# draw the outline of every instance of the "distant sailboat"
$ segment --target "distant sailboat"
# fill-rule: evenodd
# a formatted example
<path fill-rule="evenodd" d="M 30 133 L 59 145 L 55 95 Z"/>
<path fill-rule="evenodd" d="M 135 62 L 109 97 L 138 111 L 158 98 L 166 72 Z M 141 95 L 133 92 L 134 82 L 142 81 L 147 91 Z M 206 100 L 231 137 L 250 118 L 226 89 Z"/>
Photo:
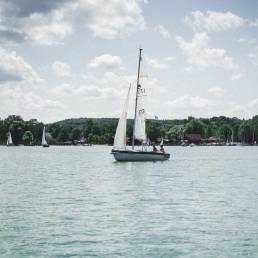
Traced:
<path fill-rule="evenodd" d="M 158 151 L 154 145 L 153 151 L 149 151 L 147 145 L 148 139 L 146 133 L 146 127 L 145 123 L 146 115 L 143 100 L 145 96 L 145 89 L 141 86 L 139 82 L 140 74 L 140 66 L 142 59 L 142 49 L 140 49 L 139 56 L 138 70 L 137 83 L 136 96 L 135 107 L 134 124 L 133 131 L 132 150 L 127 149 L 126 144 L 126 128 L 128 107 L 131 85 L 129 88 L 125 102 L 124 108 L 121 116 L 117 126 L 114 142 L 114 146 L 111 153 L 112 153 L 117 161 L 161 161 L 166 160 L 170 158 L 170 154 L 165 152 L 162 144 L 162 151 Z M 135 150 L 135 140 L 141 141 L 142 145 L 142 150 Z"/>
<path fill-rule="evenodd" d="M 8 133 L 7 144 L 5 145 L 9 146 L 13 146 L 14 145 L 12 139 L 12 138 L 10 130 Z"/>
<path fill-rule="evenodd" d="M 46 140 L 45 129 L 45 125 L 43 129 L 42 140 L 42 146 L 45 147 L 49 147 L 49 146 Z"/>

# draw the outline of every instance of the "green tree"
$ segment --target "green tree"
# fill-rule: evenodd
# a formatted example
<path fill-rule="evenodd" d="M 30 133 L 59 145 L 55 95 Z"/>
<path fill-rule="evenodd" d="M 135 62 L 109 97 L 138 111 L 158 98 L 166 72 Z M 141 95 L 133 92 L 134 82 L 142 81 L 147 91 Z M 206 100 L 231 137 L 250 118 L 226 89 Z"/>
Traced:
<path fill-rule="evenodd" d="M 160 124 L 156 122 L 154 121 L 156 120 L 147 120 L 146 123 L 147 134 L 150 139 L 152 142 L 156 142 L 159 137 L 160 139 L 161 135 L 160 128 Z"/>
<path fill-rule="evenodd" d="M 25 145 L 29 145 L 32 144 L 34 138 L 32 132 L 30 131 L 25 131 L 24 135 L 23 135 L 22 139 Z"/>
<path fill-rule="evenodd" d="M 69 128 L 64 126 L 63 125 L 60 129 L 60 130 L 57 137 L 57 141 L 60 142 L 66 142 L 69 138 Z"/>
<path fill-rule="evenodd" d="M 72 140 L 79 140 L 80 136 L 81 136 L 82 130 L 80 128 L 76 127 L 74 128 L 73 128 L 70 134 L 70 137 L 68 137 Z"/>
<path fill-rule="evenodd" d="M 184 127 L 181 125 L 173 125 L 166 133 L 166 137 L 171 141 L 175 141 L 173 142 L 180 141 L 183 137 L 184 131 Z"/>
<path fill-rule="evenodd" d="M 206 126 L 200 119 L 194 118 L 190 118 L 190 120 L 186 125 L 185 133 L 190 134 L 201 134 L 199 135 L 204 136 L 205 132 L 205 128 Z"/>

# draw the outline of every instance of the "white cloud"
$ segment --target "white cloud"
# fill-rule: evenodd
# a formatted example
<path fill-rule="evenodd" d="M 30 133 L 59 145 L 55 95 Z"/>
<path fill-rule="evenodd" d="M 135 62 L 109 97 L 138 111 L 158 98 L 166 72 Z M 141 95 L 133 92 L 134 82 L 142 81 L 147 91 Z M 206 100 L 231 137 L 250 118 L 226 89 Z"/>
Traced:
<path fill-rule="evenodd" d="M 15 51 L 10 52 L 0 47 L 0 83 L 11 82 L 19 82 L 23 81 L 30 82 L 38 82 L 42 81 L 38 75 L 34 70 L 31 65 L 26 62 L 22 57 L 17 55 Z"/>
<path fill-rule="evenodd" d="M 71 74 L 71 68 L 69 64 L 59 61 L 55 61 L 52 65 L 52 67 L 53 71 L 57 74 L 56 75 L 61 77 L 70 76 Z"/>
<path fill-rule="evenodd" d="M 144 19 L 140 5 L 141 1 L 137 0 L 128 1 L 126 0 L 119 0 L 121 1 L 113 0 L 106 1 L 100 0 L 93 1 L 91 0 L 79 0 L 79 7 L 82 12 L 86 18 L 86 24 L 89 29 L 93 32 L 94 36 L 99 37 L 106 39 L 112 39 L 126 35 L 130 34 L 136 31 L 145 29 L 145 24 Z"/>
<path fill-rule="evenodd" d="M 94 58 L 94 59 L 90 61 L 89 66 L 90 67 L 97 68 L 114 69 L 121 69 L 122 67 L 123 62 L 120 56 L 115 56 L 108 54 L 103 54 L 105 55 L 98 56 Z"/>
<path fill-rule="evenodd" d="M 85 80 L 79 83 L 64 83 L 52 89 L 51 92 L 56 96 L 65 95 L 69 95 L 69 96 L 73 95 L 77 97 L 82 96 L 88 98 L 92 98 L 111 97 L 111 96 L 115 97 L 122 96 L 126 91 L 131 83 L 135 83 L 135 75 L 128 76 L 130 75 L 119 75 L 115 73 L 111 72 L 106 72 L 102 78 L 97 77 L 85 78 Z"/>
<path fill-rule="evenodd" d="M 243 27 L 246 23 L 248 21 L 239 16 L 228 11 L 229 12 L 223 12 L 207 11 L 206 13 L 199 11 L 193 11 L 190 16 L 186 16 L 184 20 L 187 24 L 195 30 L 205 30 L 210 32 L 212 31 L 216 32 L 230 29 Z"/>
<path fill-rule="evenodd" d="M 180 48 L 181 48 L 187 59 L 187 63 L 191 65 L 196 65 L 200 67 L 207 67 L 211 66 L 223 68 L 228 69 L 237 69 L 238 65 L 234 63 L 232 58 L 227 55 L 226 50 L 222 49 L 213 48 L 207 47 L 210 39 L 206 32 L 202 33 L 196 33 L 193 38 L 190 42 L 185 41 L 182 37 L 178 36 L 177 35 L 176 39 Z"/>
<path fill-rule="evenodd" d="M 19 87 L 9 87 L 9 85 L 5 87 L 1 87 L 0 96 L 0 111 L 1 115 L 17 114 L 17 107 L 18 109 L 19 115 L 25 116 L 27 118 L 31 118 L 32 114 L 32 109 L 35 116 L 35 113 L 38 119 L 39 114 L 46 119 L 50 119 L 50 117 L 54 114 L 58 116 L 62 115 L 66 107 L 61 101 L 54 99 L 48 98 L 45 94 L 41 94 L 32 90 L 27 92 Z"/>
<path fill-rule="evenodd" d="M 21 10 L 24 6 L 17 6 L 13 3 L 6 3 L 2 9 L 2 14 L 0 22 L 0 26 L 3 31 L 10 32 L 14 35 L 16 35 L 16 39 L 20 40 L 28 40 L 36 42 L 41 45 L 50 45 L 58 43 L 73 31 L 73 23 L 72 14 L 75 10 L 75 4 L 66 3 L 62 5 L 57 9 L 51 9 L 47 12 L 43 12 L 39 11 L 31 12 L 26 15 L 15 15 L 17 10 Z M 17 9 L 16 11 L 10 12 L 13 9 Z M 24 7 L 29 9 L 28 5 Z M 25 12 L 28 10 L 23 10 Z"/>
<path fill-rule="evenodd" d="M 167 56 L 167 58 L 166 56 L 164 60 L 166 61 L 170 61 L 168 62 L 176 60 L 176 57 L 172 56 Z"/>
<path fill-rule="evenodd" d="M 145 56 L 146 63 L 151 67 L 155 69 L 166 69 L 168 68 L 167 64 L 161 63 L 158 59 L 154 58 L 151 58 L 147 56 Z"/>
<path fill-rule="evenodd" d="M 137 0 L 133 0 L 129 1 L 125 0 L 111 0 L 107 1 L 99 0 L 78 0 L 58 2 L 56 1 L 49 1 L 45 4 L 35 6 L 35 3 L 31 0 L 24 4 L 15 1 L 1 5 L 1 13 L 0 26 L 1 30 L 13 35 L 13 40 L 30 40 L 43 45 L 50 45 L 59 43 L 68 35 L 72 33 L 75 25 L 82 24 L 90 30 L 94 36 L 106 39 L 112 39 L 129 35 L 136 31 L 145 29 L 145 22 L 142 13 L 141 4 L 145 1 Z M 42 7 L 46 8 L 41 10 Z"/>
<path fill-rule="evenodd" d="M 252 64 L 256 66 L 258 66 L 258 46 L 257 46 L 251 51 L 253 52 L 249 52 L 247 56 L 248 56 L 251 61 Z"/>
<path fill-rule="evenodd" d="M 252 44 L 256 44 L 257 42 L 258 41 L 254 38 L 249 39 L 245 38 L 241 38 L 237 40 L 237 42 L 242 43 L 246 43 L 251 45 Z"/>
<path fill-rule="evenodd" d="M 211 99 L 204 98 L 197 96 L 192 96 L 188 94 L 176 98 L 172 101 L 165 102 L 166 109 L 171 108 L 171 113 L 181 114 L 178 116 L 172 116 L 177 118 L 180 117 L 184 118 L 190 115 L 198 117 L 224 116 L 228 116 L 233 117 L 237 116 L 244 117 L 250 117 L 256 114 L 257 109 L 258 105 L 258 99 L 255 99 L 245 104 L 240 104 L 235 102 L 230 99 L 226 101 L 222 98 L 216 98 L 212 97 Z M 216 90 L 211 90 L 212 92 L 216 92 Z"/>
<path fill-rule="evenodd" d="M 249 108 L 253 108 L 258 107 L 258 98 L 254 99 L 247 103 L 247 107 Z"/>
<path fill-rule="evenodd" d="M 232 81 L 237 80 L 241 80 L 239 79 L 243 78 L 244 75 L 241 73 L 237 73 L 239 74 L 234 74 L 231 76 L 231 80 L 234 80 Z"/>
<path fill-rule="evenodd" d="M 209 101 L 208 99 L 196 96 L 192 96 L 188 94 L 181 96 L 174 100 L 167 103 L 171 108 L 176 109 L 187 109 L 196 108 L 198 109 L 207 107 L 209 105 Z"/>
<path fill-rule="evenodd" d="M 172 114 L 181 114 L 178 116 L 173 115 L 174 118 L 180 118 L 178 117 L 184 118 L 190 115 L 198 117 L 224 116 L 235 117 L 251 118 L 253 116 L 257 114 L 258 104 L 258 98 L 254 98 L 248 102 L 242 103 L 241 104 L 234 101 L 229 98 L 228 97 L 226 102 L 224 98 L 215 98 L 213 97 L 209 99 L 196 96 L 194 96 L 188 94 L 180 96 L 172 101 L 165 102 L 165 107 L 166 109 L 170 108 Z M 218 91 L 216 90 L 211 90 L 211 93 Z"/>
<path fill-rule="evenodd" d="M 194 67 L 192 66 L 188 66 L 184 68 L 185 71 L 189 73 L 193 73 L 194 71 Z"/>
<path fill-rule="evenodd" d="M 102 97 L 103 93 L 102 94 L 102 89 L 98 86 L 93 85 L 91 84 L 87 85 L 66 83 L 62 83 L 64 84 L 59 85 L 51 90 L 51 93 L 55 95 L 53 96 L 65 96 L 63 95 L 72 96 L 78 98 L 78 97 L 89 98 L 97 98 Z"/>
<path fill-rule="evenodd" d="M 225 94 L 225 90 L 221 88 L 217 87 L 212 88 L 208 89 L 208 92 L 214 95 L 215 96 L 220 97 L 224 95 Z"/>
<path fill-rule="evenodd" d="M 101 89 L 98 86 L 92 85 L 88 86 L 82 86 L 75 90 L 74 92 L 76 95 L 83 96 L 89 98 L 96 98 L 101 97 L 103 93 Z"/>
<path fill-rule="evenodd" d="M 36 13 L 31 14 L 28 18 L 23 20 L 20 28 L 22 32 L 26 34 L 27 38 L 38 43 L 42 45 L 49 45 L 56 44 L 62 40 L 68 35 L 72 33 L 73 29 L 72 27 L 72 23 L 69 19 L 69 12 L 65 5 L 65 7 L 58 10 L 54 10 L 48 14 Z"/>
<path fill-rule="evenodd" d="M 258 20 L 257 18 L 254 22 L 250 22 L 250 26 L 254 27 L 258 27 Z"/>
<path fill-rule="evenodd" d="M 51 93 L 57 96 L 59 96 L 63 94 L 72 95 L 74 91 L 74 88 L 70 85 L 72 84 L 66 83 L 64 83 L 55 87 L 50 90 Z"/>
<path fill-rule="evenodd" d="M 164 39 L 168 39 L 171 38 L 171 34 L 170 33 L 164 26 L 165 25 L 159 25 L 154 27 L 154 31 L 158 32 Z"/>

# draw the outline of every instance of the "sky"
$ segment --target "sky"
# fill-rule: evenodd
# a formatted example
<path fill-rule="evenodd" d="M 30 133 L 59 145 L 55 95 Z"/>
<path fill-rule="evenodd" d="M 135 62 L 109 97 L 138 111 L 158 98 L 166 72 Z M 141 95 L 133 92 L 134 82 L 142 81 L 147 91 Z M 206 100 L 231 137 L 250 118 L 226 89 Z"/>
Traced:
<path fill-rule="evenodd" d="M 53 122 L 68 118 L 87 117 L 118 117 L 122 111 L 123 104 L 129 85 L 135 90 L 139 47 L 143 48 L 143 54 L 141 83 L 147 93 L 146 109 L 149 118 L 157 117 L 161 119 L 185 118 L 189 116 L 202 117 L 222 116 L 249 118 L 258 114 L 258 0 L 229 0 L 225 1 L 197 0 L 60 0 L 0 0 L 0 119 L 12 114 L 20 115 L 25 119 L 35 118 L 44 122 Z M 129 116 L 133 115 L 134 92 L 131 93 Z"/>

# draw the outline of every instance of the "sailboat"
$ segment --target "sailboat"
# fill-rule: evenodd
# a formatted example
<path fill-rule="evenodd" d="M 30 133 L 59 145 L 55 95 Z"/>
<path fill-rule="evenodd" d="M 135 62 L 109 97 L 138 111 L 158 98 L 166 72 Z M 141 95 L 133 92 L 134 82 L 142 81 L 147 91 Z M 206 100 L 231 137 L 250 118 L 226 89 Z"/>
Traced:
<path fill-rule="evenodd" d="M 45 129 L 45 125 L 43 129 L 42 140 L 42 146 L 45 147 L 49 147 L 49 146 L 46 140 Z"/>
<path fill-rule="evenodd" d="M 9 146 L 13 146 L 14 145 L 12 139 L 12 138 L 10 130 L 8 133 L 7 144 L 5 145 Z"/>
<path fill-rule="evenodd" d="M 140 70 L 142 58 L 142 50 L 140 47 L 139 52 L 139 57 L 138 68 L 137 81 L 134 121 L 133 130 L 132 149 L 128 149 L 126 145 L 126 134 L 127 116 L 131 85 L 130 85 L 125 102 L 123 111 L 117 126 L 116 132 L 114 140 L 114 145 L 111 153 L 114 157 L 116 161 L 162 161 L 170 159 L 170 154 L 165 152 L 162 145 L 162 151 L 158 151 L 154 145 L 153 151 L 148 150 L 147 141 L 148 143 L 148 138 L 146 134 L 146 127 L 145 123 L 146 117 L 146 113 L 144 108 L 144 104 L 145 90 L 140 84 Z M 137 150 L 135 148 L 135 141 L 137 140 L 142 143 L 141 149 Z"/>

